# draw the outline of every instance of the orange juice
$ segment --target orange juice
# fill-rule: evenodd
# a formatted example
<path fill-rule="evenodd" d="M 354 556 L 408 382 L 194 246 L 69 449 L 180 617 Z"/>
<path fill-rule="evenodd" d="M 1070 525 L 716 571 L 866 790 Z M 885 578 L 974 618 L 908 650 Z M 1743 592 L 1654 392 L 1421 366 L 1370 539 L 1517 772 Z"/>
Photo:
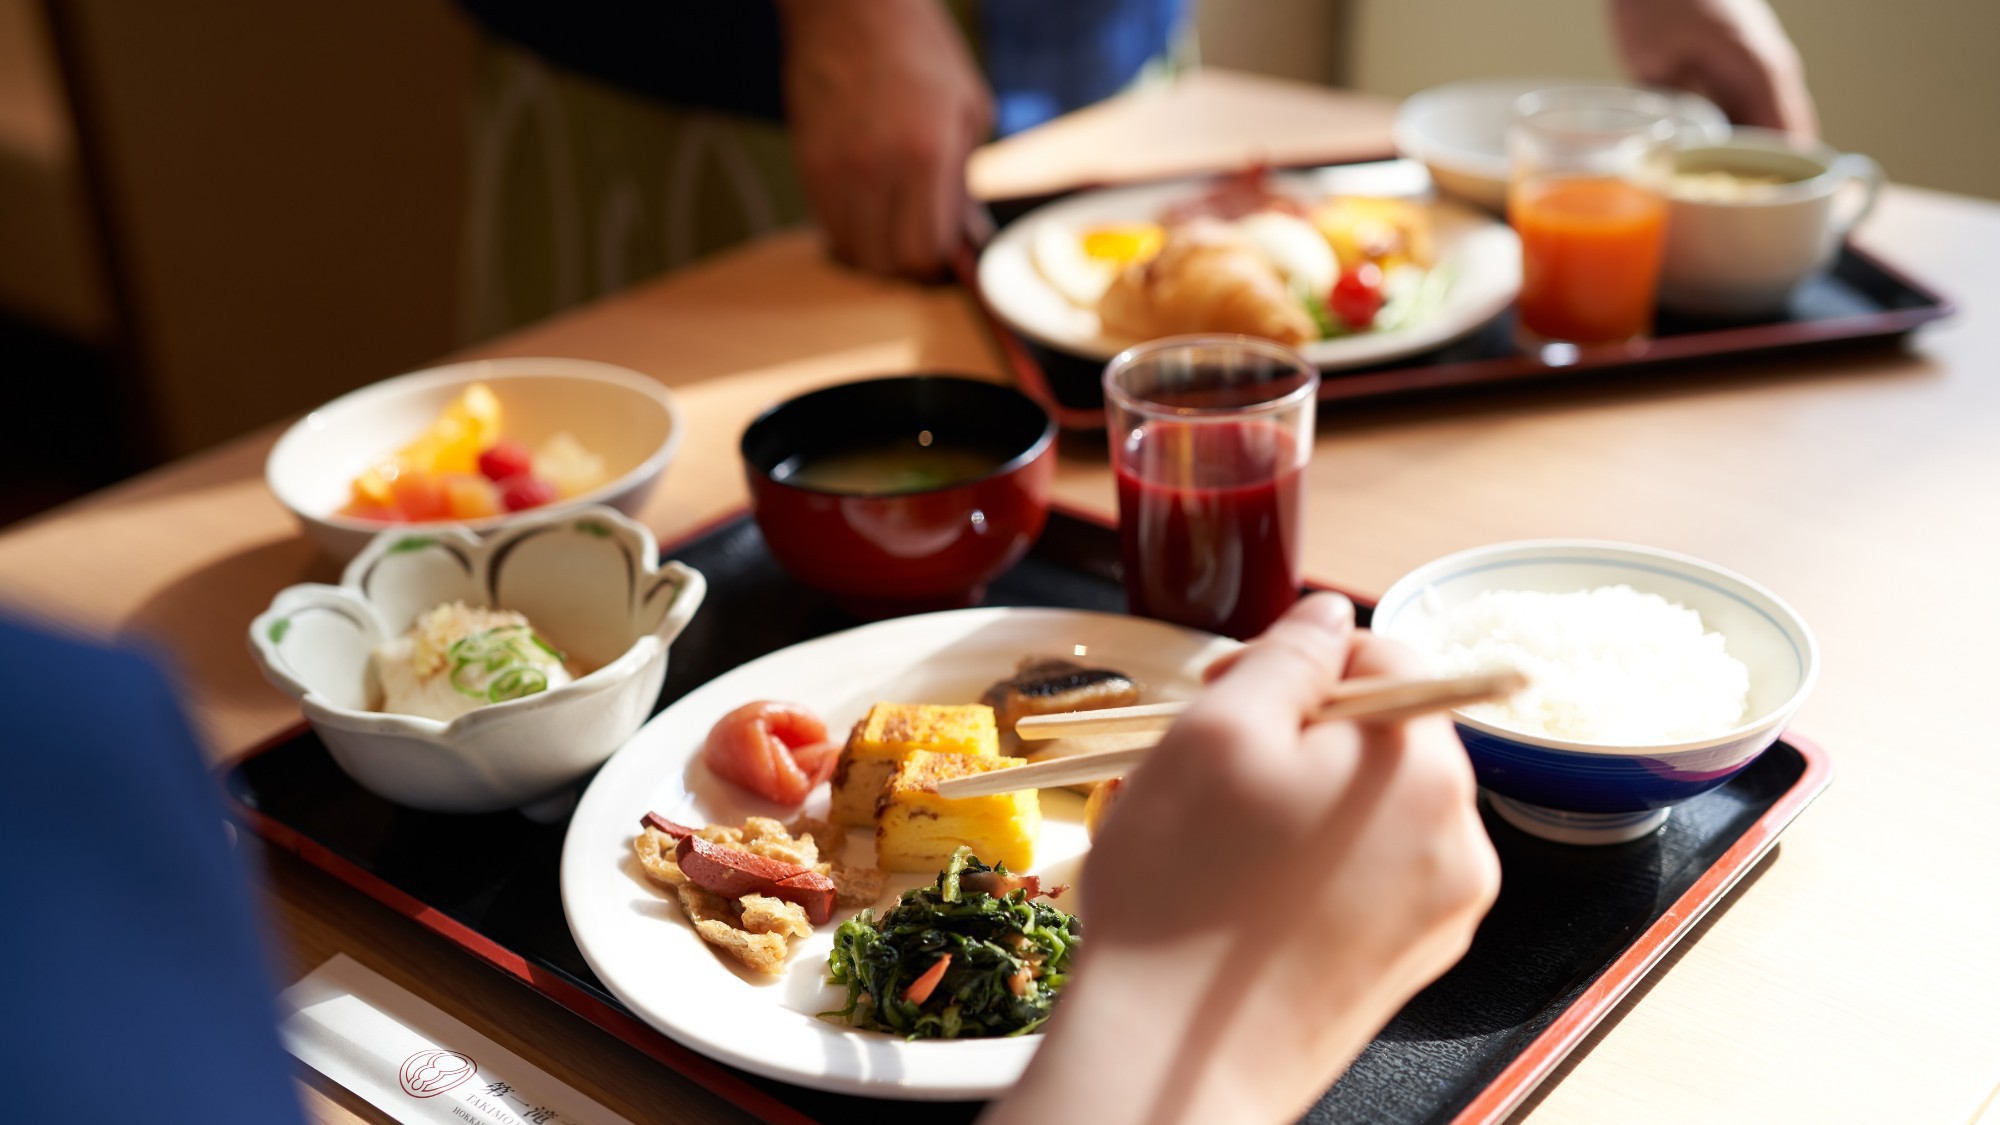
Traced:
<path fill-rule="evenodd" d="M 1517 182 L 1510 193 L 1510 218 L 1522 242 L 1523 278 L 1519 302 L 1521 326 L 1543 338 L 1581 343 L 1617 342 L 1644 335 L 1650 330 L 1664 246 L 1667 203 L 1659 193 L 1615 176 L 1540 179 Z"/>

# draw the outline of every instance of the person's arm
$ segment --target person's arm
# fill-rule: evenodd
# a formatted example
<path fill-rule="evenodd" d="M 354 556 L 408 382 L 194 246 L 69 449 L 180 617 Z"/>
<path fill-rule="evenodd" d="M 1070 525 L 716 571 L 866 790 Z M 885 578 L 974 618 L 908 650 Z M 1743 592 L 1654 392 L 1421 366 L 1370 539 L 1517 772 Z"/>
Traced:
<path fill-rule="evenodd" d="M 784 92 L 794 151 L 809 203 L 836 257 L 873 272 L 928 279 L 939 275 L 962 239 L 969 213 L 965 160 L 991 129 L 991 97 L 955 24 L 940 0 L 871 0 L 867 3 L 832 3 L 827 0 L 778 0 L 785 37 Z"/>
<path fill-rule="evenodd" d="M 1085 941 L 1044 1042 L 1020 1083 L 987 1113 L 988 1125 L 1049 1122 L 1288 1121 L 1305 1112 L 1406 999 L 1458 960 L 1498 889 L 1498 863 L 1475 810 L 1470 764 L 1445 717 L 1390 724 L 1301 723 L 1343 676 L 1417 672 L 1413 657 L 1393 644 L 1354 630 L 1351 603 L 1325 594 L 1303 602 L 1230 664 L 1130 778 L 1095 840 L 1083 874 Z"/>
<path fill-rule="evenodd" d="M 1615 42 L 1628 68 L 1642 82 L 1692 91 L 1710 98 L 1736 123 L 1778 129 L 1809 138 L 1817 136 L 1816 112 L 1805 84 L 1800 56 L 1765 0 L 1610 0 Z"/>
<path fill-rule="evenodd" d="M 6 715 L 5 779 L 0 786 L 0 899 L 17 908 L 0 933 L 0 963 L 9 967 L 6 1018 L 0 1021 L 0 1064 L 8 1122 L 157 1120 L 298 1125 L 303 1119 L 288 1060 L 275 1026 L 274 984 L 243 856 L 234 852 L 220 792 L 165 674 L 142 654 L 44 631 L 0 616 L 0 714 Z"/>

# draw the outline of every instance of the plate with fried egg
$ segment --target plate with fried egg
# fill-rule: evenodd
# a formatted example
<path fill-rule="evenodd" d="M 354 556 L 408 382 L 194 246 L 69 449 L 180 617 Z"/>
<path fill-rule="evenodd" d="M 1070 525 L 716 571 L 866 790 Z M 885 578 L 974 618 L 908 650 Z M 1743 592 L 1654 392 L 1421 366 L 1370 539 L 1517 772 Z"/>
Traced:
<path fill-rule="evenodd" d="M 1441 347 L 1482 327 L 1509 307 L 1520 289 L 1520 244 L 1511 229 L 1484 212 L 1432 197 L 1421 165 L 1394 161 L 1293 172 L 1249 170 L 1211 178 L 1085 191 L 1037 208 L 1005 227 L 980 254 L 977 277 L 981 294 L 999 321 L 1028 340 L 1087 359 L 1105 359 L 1142 340 L 1180 334 L 1243 333 L 1291 345 L 1319 368 L 1330 370 L 1390 361 Z"/>

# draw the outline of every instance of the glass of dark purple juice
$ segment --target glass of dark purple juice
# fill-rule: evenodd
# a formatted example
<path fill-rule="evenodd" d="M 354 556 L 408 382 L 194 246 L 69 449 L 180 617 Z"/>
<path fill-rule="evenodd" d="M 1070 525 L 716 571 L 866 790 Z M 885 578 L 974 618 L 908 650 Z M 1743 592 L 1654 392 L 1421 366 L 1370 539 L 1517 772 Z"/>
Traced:
<path fill-rule="evenodd" d="M 1110 449 L 1119 489 L 1119 521 L 1129 608 L 1133 613 L 1240 638 L 1257 636 L 1299 597 L 1304 472 L 1311 455 L 1318 373 L 1302 356 L 1280 344 L 1244 336 L 1182 336 L 1162 339 L 1126 349 L 1108 364 L 1103 379 Z"/>

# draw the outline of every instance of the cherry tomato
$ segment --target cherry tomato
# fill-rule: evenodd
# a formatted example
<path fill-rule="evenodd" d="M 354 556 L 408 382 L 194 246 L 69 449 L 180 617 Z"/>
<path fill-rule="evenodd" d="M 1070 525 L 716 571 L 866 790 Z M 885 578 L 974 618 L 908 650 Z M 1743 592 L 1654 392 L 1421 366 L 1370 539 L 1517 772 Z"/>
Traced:
<path fill-rule="evenodd" d="M 710 731 L 703 750 L 704 763 L 718 776 L 780 805 L 799 806 L 815 786 L 832 775 L 840 747 L 826 740 L 826 725 L 814 712 L 800 704 L 764 701 L 747 704 L 725 715 Z"/>
<path fill-rule="evenodd" d="M 489 480 L 498 483 L 519 475 L 530 474 L 533 470 L 533 456 L 525 447 L 511 440 L 501 439 L 479 455 L 477 462 L 479 472 Z"/>
<path fill-rule="evenodd" d="M 1374 262 L 1363 262 L 1342 273 L 1331 291 L 1328 302 L 1330 310 L 1349 328 L 1357 331 L 1368 328 L 1373 322 L 1383 303 L 1383 277 L 1381 269 Z"/>
<path fill-rule="evenodd" d="M 405 471 L 398 476 L 390 486 L 395 507 L 403 519 L 412 522 L 426 522 L 450 519 L 449 501 L 443 480 L 436 474 L 417 471 Z"/>
<path fill-rule="evenodd" d="M 559 499 L 559 494 L 554 485 L 544 479 L 525 473 L 510 477 L 500 483 L 501 501 L 508 511 L 519 511 L 549 504 Z"/>

